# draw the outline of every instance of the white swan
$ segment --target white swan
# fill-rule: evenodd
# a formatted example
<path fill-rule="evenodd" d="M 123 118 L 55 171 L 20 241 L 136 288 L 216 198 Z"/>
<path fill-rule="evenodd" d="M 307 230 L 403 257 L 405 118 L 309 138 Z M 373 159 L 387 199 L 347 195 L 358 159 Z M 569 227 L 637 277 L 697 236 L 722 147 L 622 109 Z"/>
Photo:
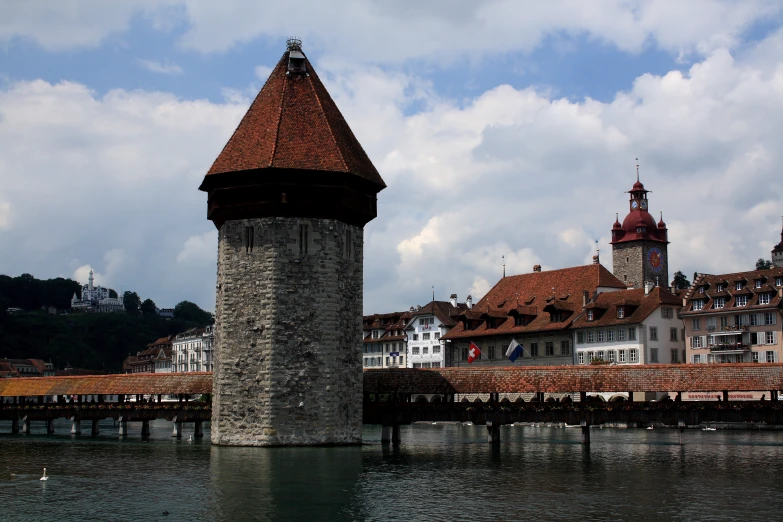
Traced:
<path fill-rule="evenodd" d="M 46 468 L 43 468 L 43 475 L 40 479 L 40 481 L 47 481 L 49 477 L 47 477 L 46 472 Z"/>

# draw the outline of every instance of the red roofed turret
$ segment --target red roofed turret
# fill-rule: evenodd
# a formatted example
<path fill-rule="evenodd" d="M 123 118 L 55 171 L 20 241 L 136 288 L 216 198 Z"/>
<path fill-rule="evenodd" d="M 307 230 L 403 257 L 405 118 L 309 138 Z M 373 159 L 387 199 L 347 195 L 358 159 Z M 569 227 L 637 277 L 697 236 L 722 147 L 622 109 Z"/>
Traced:
<path fill-rule="evenodd" d="M 229 140 L 207 173 L 199 189 L 209 193 L 208 216 L 218 228 L 227 220 L 272 216 L 332 218 L 362 227 L 376 216 L 376 196 L 386 185 L 361 146 L 304 54 L 298 40 L 291 40 L 289 46 Z"/>

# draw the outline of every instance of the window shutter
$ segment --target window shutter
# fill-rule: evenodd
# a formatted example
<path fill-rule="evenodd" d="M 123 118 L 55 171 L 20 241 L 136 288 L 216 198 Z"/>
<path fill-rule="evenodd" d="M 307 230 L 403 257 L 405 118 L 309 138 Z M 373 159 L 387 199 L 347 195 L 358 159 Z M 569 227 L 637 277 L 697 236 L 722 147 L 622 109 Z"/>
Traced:
<path fill-rule="evenodd" d="M 777 331 L 774 331 L 772 332 L 773 336 L 773 344 L 777 344 Z"/>
<path fill-rule="evenodd" d="M 756 324 L 759 325 L 763 325 L 764 323 L 764 314 L 762 313 L 757 313 L 756 316 L 757 320 Z"/>
<path fill-rule="evenodd" d="M 706 348 L 707 346 L 707 338 L 706 336 L 702 336 L 701 345 L 702 348 Z"/>
<path fill-rule="evenodd" d="M 771 312 L 772 318 L 772 323 L 770 324 L 776 324 L 776 320 L 777 314 L 775 312 Z"/>
<path fill-rule="evenodd" d="M 693 347 L 693 338 L 692 336 L 689 340 L 690 346 L 692 349 Z"/>
<path fill-rule="evenodd" d="M 742 334 L 742 343 L 746 345 L 752 344 L 751 343 L 751 333 L 747 332 L 746 332 Z"/>

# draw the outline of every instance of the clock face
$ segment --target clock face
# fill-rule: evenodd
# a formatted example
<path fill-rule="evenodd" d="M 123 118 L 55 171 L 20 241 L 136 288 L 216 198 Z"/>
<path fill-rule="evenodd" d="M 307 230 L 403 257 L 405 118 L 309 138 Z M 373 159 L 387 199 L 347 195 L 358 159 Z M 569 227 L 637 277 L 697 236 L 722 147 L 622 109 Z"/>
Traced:
<path fill-rule="evenodd" d="M 643 210 L 647 210 L 647 208 L 648 204 L 646 200 L 642 200 L 641 203 L 641 209 Z"/>
<path fill-rule="evenodd" d="M 632 200 L 631 207 L 634 211 L 635 210 L 638 208 L 638 201 L 634 200 L 633 202 Z"/>
<path fill-rule="evenodd" d="M 654 247 L 649 250 L 648 255 L 648 263 L 651 269 L 655 272 L 659 272 L 662 268 L 662 256 L 661 252 L 658 248 Z"/>

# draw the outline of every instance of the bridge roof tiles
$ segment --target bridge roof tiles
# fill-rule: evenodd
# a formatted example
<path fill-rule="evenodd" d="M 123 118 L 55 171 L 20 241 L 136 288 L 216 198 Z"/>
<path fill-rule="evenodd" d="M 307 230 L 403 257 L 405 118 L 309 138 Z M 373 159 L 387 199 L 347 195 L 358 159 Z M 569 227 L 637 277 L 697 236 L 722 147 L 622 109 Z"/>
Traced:
<path fill-rule="evenodd" d="M 783 364 L 745 364 L 695 365 L 580 366 L 413 369 L 390 369 L 368 370 L 364 372 L 364 393 L 485 393 L 492 392 L 507 393 L 556 392 L 699 391 L 758 391 L 783 389 Z"/>
<path fill-rule="evenodd" d="M 54 377 L 9 378 L 0 380 L 0 397 L 59 395 L 104 395 L 123 394 L 127 395 L 142 394 L 154 395 L 159 394 L 189 394 L 212 393 L 212 372 L 195 372 L 191 373 L 145 373 L 131 374 Z"/>

